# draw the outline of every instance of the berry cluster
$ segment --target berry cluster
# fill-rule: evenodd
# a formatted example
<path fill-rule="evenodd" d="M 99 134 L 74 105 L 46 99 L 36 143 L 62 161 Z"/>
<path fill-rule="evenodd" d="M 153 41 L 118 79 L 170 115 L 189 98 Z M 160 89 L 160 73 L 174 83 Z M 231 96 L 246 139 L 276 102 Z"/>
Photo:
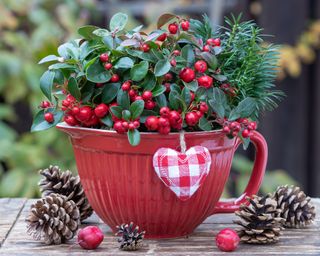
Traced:
<path fill-rule="evenodd" d="M 252 135 L 252 131 L 256 130 L 257 128 L 257 123 L 253 121 L 250 122 L 247 118 L 241 118 L 234 121 L 232 121 L 224 120 L 223 127 L 223 132 L 234 137 L 237 136 L 240 131 L 243 138 L 248 138 Z"/>
<path fill-rule="evenodd" d="M 128 130 L 132 130 L 136 129 L 140 127 L 140 121 L 138 119 L 133 121 L 129 121 L 129 122 L 123 119 L 120 120 L 113 116 L 113 118 L 115 121 L 113 127 L 113 128 L 117 133 L 122 134 L 126 133 Z"/>

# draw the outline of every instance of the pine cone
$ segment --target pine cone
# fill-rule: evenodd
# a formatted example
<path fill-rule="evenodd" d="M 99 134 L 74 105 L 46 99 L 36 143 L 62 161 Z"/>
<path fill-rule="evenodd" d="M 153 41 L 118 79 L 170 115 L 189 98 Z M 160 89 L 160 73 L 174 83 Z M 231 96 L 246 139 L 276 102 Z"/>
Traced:
<path fill-rule="evenodd" d="M 268 195 L 263 197 L 253 196 L 253 199 L 247 198 L 250 203 L 248 206 L 244 204 L 240 206 L 240 210 L 234 213 L 242 219 L 233 221 L 243 227 L 237 230 L 240 238 L 242 242 L 253 244 L 263 244 L 277 242 L 281 233 L 279 232 L 283 229 L 282 225 L 285 220 L 279 217 L 281 211 L 277 207 L 277 202 Z"/>
<path fill-rule="evenodd" d="M 54 166 L 50 165 L 48 169 L 40 170 L 39 173 L 45 177 L 41 181 L 40 179 L 39 185 L 42 196 L 46 196 L 52 193 L 60 194 L 67 196 L 68 200 L 72 200 L 75 202 L 79 209 L 81 217 L 80 220 L 82 221 L 90 216 L 93 212 L 93 211 L 86 197 L 83 189 L 81 184 L 79 176 L 74 176 L 69 170 L 62 172 L 58 166 Z"/>
<path fill-rule="evenodd" d="M 132 221 L 129 225 L 127 224 L 123 224 L 119 226 L 117 226 L 118 231 L 115 235 L 119 235 L 122 237 L 119 237 L 118 241 L 120 244 L 120 249 L 128 251 L 133 251 L 137 250 L 142 246 L 142 242 L 145 234 L 145 231 L 139 232 L 139 228 L 137 225 L 133 230 L 133 223 Z"/>
<path fill-rule="evenodd" d="M 31 205 L 30 211 L 28 217 L 26 218 L 28 233 L 34 237 L 34 239 L 38 240 L 43 239 L 46 244 L 60 244 L 72 238 L 76 233 L 80 224 L 80 214 L 78 208 L 75 203 L 71 200 L 67 200 L 67 197 L 60 195 L 56 194 L 52 194 L 39 200 L 34 204 Z"/>
<path fill-rule="evenodd" d="M 311 198 L 306 196 L 304 192 L 298 187 L 292 185 L 292 186 L 285 185 L 285 186 L 279 186 L 274 194 L 274 199 L 277 201 L 278 207 L 281 211 L 281 217 L 285 219 L 284 227 L 293 228 L 300 228 L 305 226 L 311 224 L 314 219 L 316 214 L 314 206 L 310 202 Z"/>

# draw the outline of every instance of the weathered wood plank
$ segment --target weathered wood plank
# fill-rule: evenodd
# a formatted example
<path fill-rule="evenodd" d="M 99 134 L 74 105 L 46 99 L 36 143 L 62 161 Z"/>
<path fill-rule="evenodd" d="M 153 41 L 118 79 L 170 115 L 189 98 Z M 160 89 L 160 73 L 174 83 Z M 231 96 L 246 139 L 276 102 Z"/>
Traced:
<path fill-rule="evenodd" d="M 18 199 L 0 198 L 0 247 L 1 247 L 9 232 L 13 226 L 23 207 L 26 201 L 26 199 Z"/>
<path fill-rule="evenodd" d="M 104 232 L 106 236 L 101 246 L 96 251 L 87 251 L 82 249 L 76 245 L 71 247 L 75 242 L 75 238 L 67 244 L 56 246 L 47 246 L 34 240 L 26 234 L 26 226 L 24 221 L 32 201 L 30 199 L 25 205 L 17 221 L 3 245 L 0 249 L 0 255 L 85 255 L 89 254 L 100 255 L 159 255 L 167 256 L 172 255 L 223 255 L 223 253 L 216 248 L 214 241 L 214 237 L 220 229 L 227 227 L 236 227 L 231 221 L 235 218 L 234 214 L 220 214 L 209 217 L 204 223 L 200 225 L 192 235 L 187 238 L 160 240 L 146 240 L 143 248 L 135 253 L 118 251 L 116 239 L 111 232 L 107 225 L 103 224 L 95 215 L 89 219 L 85 225 L 98 225 Z M 318 215 L 315 224 L 306 229 L 296 229 L 286 230 L 281 238 L 280 242 L 274 245 L 264 246 L 256 246 L 241 244 L 237 251 L 228 254 L 233 255 L 320 255 L 320 218 Z M 313 200 L 316 205 L 317 209 L 320 209 L 320 200 Z"/>

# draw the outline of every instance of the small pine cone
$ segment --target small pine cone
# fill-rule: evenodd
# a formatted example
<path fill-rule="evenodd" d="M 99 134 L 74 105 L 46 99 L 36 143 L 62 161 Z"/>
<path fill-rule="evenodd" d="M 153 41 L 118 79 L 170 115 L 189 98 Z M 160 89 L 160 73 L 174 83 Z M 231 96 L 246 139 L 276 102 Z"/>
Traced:
<path fill-rule="evenodd" d="M 247 198 L 250 204 L 248 205 L 243 204 L 240 206 L 240 210 L 235 212 L 236 215 L 240 217 L 240 220 L 236 220 L 233 222 L 243 227 L 237 229 L 240 238 L 242 242 L 253 244 L 262 244 L 273 243 L 278 241 L 281 234 L 282 227 L 284 220 L 279 216 L 281 211 L 277 209 L 277 202 L 268 195 L 263 197 L 253 196 L 253 198 Z"/>
<path fill-rule="evenodd" d="M 121 237 L 118 238 L 118 242 L 120 243 L 120 249 L 127 251 L 133 251 L 137 250 L 142 246 L 142 242 L 145 234 L 145 231 L 139 232 L 139 228 L 137 225 L 134 229 L 133 227 L 133 223 L 132 221 L 129 225 L 127 224 L 123 224 L 119 226 L 117 226 L 118 232 L 115 234 Z"/>
<path fill-rule="evenodd" d="M 81 217 L 81 221 L 89 217 L 93 212 L 93 211 L 87 199 L 81 184 L 79 176 L 74 176 L 69 170 L 62 172 L 58 166 L 54 166 L 50 165 L 48 169 L 40 170 L 39 172 L 44 178 L 40 180 L 39 185 L 42 196 L 46 196 L 52 193 L 60 194 L 67 196 L 68 200 L 73 200 L 79 208 Z"/>
<path fill-rule="evenodd" d="M 26 219 L 28 231 L 27 232 L 32 235 L 34 239 L 39 240 L 43 240 L 47 244 L 60 244 L 74 237 L 80 225 L 80 215 L 79 210 L 75 203 L 71 200 L 67 200 L 67 197 L 61 195 L 55 194 L 51 194 L 37 201 L 36 203 L 31 205 L 30 211 Z"/>
<path fill-rule="evenodd" d="M 290 228 L 299 228 L 304 227 L 312 223 L 315 218 L 316 213 L 315 208 L 310 202 L 311 198 L 306 196 L 306 195 L 299 187 L 286 185 L 278 187 L 278 188 L 274 194 L 274 199 L 277 201 L 278 207 L 281 211 L 281 217 L 285 219 L 284 226 Z"/>

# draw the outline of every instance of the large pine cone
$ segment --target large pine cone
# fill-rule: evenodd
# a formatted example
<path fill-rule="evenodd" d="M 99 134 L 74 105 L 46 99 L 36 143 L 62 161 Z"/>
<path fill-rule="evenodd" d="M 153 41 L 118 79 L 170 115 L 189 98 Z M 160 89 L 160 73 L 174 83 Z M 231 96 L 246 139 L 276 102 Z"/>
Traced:
<path fill-rule="evenodd" d="M 44 176 L 44 178 L 40 180 L 39 185 L 42 196 L 46 196 L 54 193 L 64 195 L 69 199 L 67 200 L 73 200 L 79 208 L 81 221 L 89 217 L 93 212 L 93 211 L 87 199 L 81 184 L 79 176 L 74 176 L 69 170 L 62 172 L 58 166 L 54 166 L 50 165 L 49 168 L 39 171 L 40 174 Z"/>
<path fill-rule="evenodd" d="M 306 195 L 299 187 L 293 186 L 284 185 L 286 186 L 279 186 L 274 194 L 274 199 L 277 201 L 278 207 L 281 211 L 281 217 L 285 219 L 285 224 L 284 222 L 285 227 L 292 228 L 299 228 L 304 227 L 312 223 L 315 218 L 316 213 L 315 208 L 310 202 L 311 198 L 306 196 Z"/>
<path fill-rule="evenodd" d="M 234 223 L 239 224 L 243 228 L 237 229 L 239 236 L 242 242 L 253 244 L 263 244 L 277 242 L 281 233 L 283 221 L 285 220 L 279 217 L 281 211 L 277 209 L 277 202 L 268 195 L 263 197 L 253 196 L 253 198 L 246 198 L 250 203 L 248 206 L 244 204 L 240 206 L 240 210 L 234 213 L 242 219 L 238 220 L 235 220 Z"/>
<path fill-rule="evenodd" d="M 80 215 L 79 210 L 75 203 L 72 201 L 67 200 L 67 197 L 61 195 L 55 194 L 51 194 L 37 201 L 36 203 L 31 205 L 30 211 L 28 217 L 26 218 L 28 233 L 33 236 L 37 240 L 43 240 L 47 244 L 60 244 L 74 237 L 77 231 L 80 224 Z"/>

